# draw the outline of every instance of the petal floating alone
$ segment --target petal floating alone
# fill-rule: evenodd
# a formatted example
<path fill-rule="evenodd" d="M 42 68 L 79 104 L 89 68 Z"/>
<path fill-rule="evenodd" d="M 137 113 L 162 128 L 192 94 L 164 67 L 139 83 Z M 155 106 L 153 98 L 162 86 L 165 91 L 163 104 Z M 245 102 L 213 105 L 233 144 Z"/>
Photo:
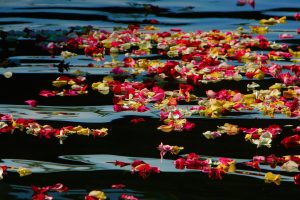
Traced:
<path fill-rule="evenodd" d="M 265 183 L 275 183 L 276 185 L 280 185 L 281 177 L 279 174 L 274 174 L 271 172 L 269 172 L 265 174 Z"/>
<path fill-rule="evenodd" d="M 26 100 L 25 103 L 26 103 L 32 107 L 36 107 L 37 105 L 37 101 L 35 100 Z"/>
<path fill-rule="evenodd" d="M 12 72 L 7 71 L 9 72 L 4 72 L 3 75 L 5 78 L 11 78 L 13 74 L 12 73 Z"/>

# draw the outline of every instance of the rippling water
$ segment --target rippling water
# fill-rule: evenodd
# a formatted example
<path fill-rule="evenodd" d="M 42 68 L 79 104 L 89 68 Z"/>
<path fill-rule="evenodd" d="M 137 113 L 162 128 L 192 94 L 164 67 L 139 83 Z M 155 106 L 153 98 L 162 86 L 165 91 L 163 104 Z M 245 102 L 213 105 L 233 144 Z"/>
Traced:
<path fill-rule="evenodd" d="M 123 193 L 132 194 L 143 199 L 175 200 L 180 199 L 238 199 L 249 197 L 254 198 L 257 191 L 260 199 L 289 197 L 295 199 L 295 194 L 299 195 L 299 188 L 291 184 L 293 177 L 286 172 L 282 177 L 282 186 L 277 188 L 264 184 L 262 180 L 266 171 L 283 172 L 279 167 L 272 169 L 267 166 L 262 166 L 262 172 L 252 171 L 247 168 L 238 170 L 236 174 L 229 174 L 220 182 L 208 180 L 207 175 L 191 170 L 175 170 L 172 159 L 165 159 L 161 162 L 156 146 L 162 141 L 176 144 L 179 140 L 186 148 L 187 152 L 194 151 L 212 158 L 219 156 L 237 157 L 237 162 L 249 161 L 254 155 L 265 154 L 273 151 L 257 149 L 249 144 L 240 144 L 243 138 L 220 140 L 213 144 L 209 140 L 204 142 L 200 132 L 227 122 L 235 122 L 265 126 L 273 123 L 299 125 L 298 119 L 288 119 L 284 116 L 277 114 L 273 120 L 255 111 L 229 115 L 216 120 L 194 117 L 190 120 L 199 120 L 201 125 L 192 133 L 173 136 L 159 134 L 156 130 L 159 113 L 154 110 L 141 114 L 131 112 L 113 113 L 111 98 L 94 94 L 90 97 L 62 99 L 50 101 L 39 99 L 38 92 L 49 85 L 52 79 L 58 75 L 57 69 L 52 66 L 62 59 L 59 55 L 52 59 L 47 55 L 34 55 L 26 50 L 26 39 L 19 38 L 21 50 L 9 56 L 10 60 L 17 63 L 17 67 L 0 68 L 0 74 L 9 71 L 13 72 L 13 79 L 5 80 L 1 77 L 2 92 L 0 102 L 0 113 L 12 113 L 15 117 L 30 118 L 53 125 L 70 124 L 79 124 L 97 126 L 107 125 L 113 133 L 107 138 L 96 140 L 90 138 L 78 139 L 72 138 L 63 145 L 54 140 L 47 141 L 38 139 L 34 140 L 29 136 L 23 136 L 19 139 L 12 136 L 0 137 L 0 164 L 16 167 L 20 166 L 32 169 L 33 175 L 21 178 L 15 173 L 8 174 L 4 181 L 0 181 L 0 200 L 32 199 L 31 185 L 48 185 L 61 182 L 69 186 L 71 190 L 65 194 L 50 193 L 55 199 L 64 200 L 83 199 L 85 194 L 94 189 L 101 189 L 113 200 Z M 257 19 L 279 16 L 287 16 L 287 23 L 278 25 L 265 35 L 271 40 L 279 41 L 278 33 L 293 33 L 295 38 L 284 41 L 293 47 L 299 45 L 300 36 L 295 34 L 295 28 L 300 28 L 299 21 L 292 20 L 294 13 L 300 11 L 300 4 L 298 0 L 256 0 L 255 9 L 247 5 L 242 7 L 236 6 L 236 0 L 190 0 L 182 1 L 160 0 L 112 0 L 108 1 L 92 0 L 0 0 L 0 30 L 20 32 L 26 27 L 35 30 L 45 29 L 50 30 L 65 29 L 71 26 L 83 26 L 90 25 L 103 29 L 112 30 L 117 27 L 126 27 L 130 23 L 149 24 L 150 19 L 158 19 L 160 31 L 166 31 L 174 27 L 179 27 L 185 31 L 220 29 L 225 31 L 245 27 L 248 32 L 248 25 L 258 25 Z M 132 176 L 129 167 L 121 168 L 114 166 L 111 162 L 117 160 L 129 162 L 139 158 L 154 166 L 159 166 L 162 172 L 159 176 L 150 177 L 146 181 L 137 176 Z M 78 70 L 95 81 L 110 73 L 110 68 L 86 68 L 88 63 L 97 63 L 81 55 L 67 60 L 72 66 L 70 73 Z M 127 121 L 135 117 L 144 117 L 150 122 L 146 125 L 138 125 L 134 127 Z M 34 109 L 24 105 L 23 101 L 33 97 L 39 100 L 40 105 Z M 229 88 L 240 89 L 252 81 L 243 80 L 240 84 L 219 85 L 215 87 L 225 86 Z M 127 188 L 114 190 L 110 189 L 110 184 L 125 183 Z M 274 80 L 270 78 L 261 82 L 267 86 L 273 84 Z M 144 7 L 151 4 L 157 9 L 150 13 Z M 275 145 L 275 153 L 283 154 L 283 148 Z M 118 59 L 123 59 L 125 55 L 120 55 Z M 154 58 L 159 55 L 149 55 Z M 286 64 L 285 60 L 280 64 Z"/>

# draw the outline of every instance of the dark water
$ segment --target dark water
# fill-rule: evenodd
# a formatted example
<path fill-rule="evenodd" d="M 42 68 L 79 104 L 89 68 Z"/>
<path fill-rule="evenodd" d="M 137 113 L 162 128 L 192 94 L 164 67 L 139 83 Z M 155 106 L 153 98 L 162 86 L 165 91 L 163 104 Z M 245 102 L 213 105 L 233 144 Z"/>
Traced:
<path fill-rule="evenodd" d="M 32 137 L 28 135 L 0 135 L 0 165 L 32 168 L 33 175 L 20 178 L 16 172 L 8 173 L 0 183 L 0 200 L 32 199 L 31 185 L 45 186 L 61 182 L 71 189 L 66 193 L 50 193 L 56 199 L 64 200 L 83 199 L 88 192 L 95 189 L 103 190 L 111 200 L 117 199 L 121 193 L 132 194 L 142 199 L 175 199 L 273 199 L 297 199 L 300 193 L 299 187 L 293 184 L 293 174 L 283 172 L 280 167 L 273 169 L 264 165 L 261 172 L 242 167 L 233 174 L 226 174 L 223 181 L 209 180 L 205 174 L 190 170 L 179 171 L 174 168 L 173 161 L 176 157 L 166 157 L 163 163 L 160 162 L 159 153 L 156 148 L 160 142 L 185 146 L 185 153 L 194 152 L 211 158 L 226 157 L 234 158 L 239 162 L 249 161 L 254 155 L 268 155 L 273 153 L 277 155 L 300 154 L 299 150 L 286 150 L 278 143 L 273 144 L 273 149 L 257 149 L 255 145 L 246 143 L 242 137 L 226 137 L 215 141 L 205 140 L 201 133 L 207 130 L 212 130 L 226 122 L 236 124 L 257 127 L 265 127 L 271 124 L 299 126 L 299 119 L 289 119 L 282 115 L 277 115 L 272 119 L 255 112 L 233 113 L 218 119 L 209 119 L 202 117 L 190 117 L 197 125 L 194 131 L 188 133 L 164 134 L 155 129 L 160 125 L 158 111 L 154 110 L 145 113 L 125 112 L 113 113 L 111 96 L 104 96 L 92 91 L 85 97 L 56 97 L 50 100 L 38 96 L 39 91 L 48 87 L 59 74 L 52 65 L 63 59 L 59 56 L 52 58 L 45 52 L 40 52 L 31 47 L 32 41 L 18 37 L 19 42 L 7 55 L 17 66 L 0 69 L 0 74 L 9 71 L 13 73 L 12 79 L 0 78 L 1 91 L 0 106 L 0 113 L 12 113 L 15 118 L 33 118 L 41 123 L 55 126 L 74 125 L 79 124 L 90 127 L 109 127 L 109 136 L 102 138 L 69 137 L 62 146 L 56 139 L 46 140 Z M 265 35 L 269 40 L 278 41 L 278 33 L 294 33 L 294 39 L 283 41 L 293 46 L 298 46 L 300 36 L 295 34 L 295 29 L 300 27 L 300 22 L 293 19 L 293 14 L 300 11 L 300 2 L 296 0 L 256 0 L 256 7 L 252 8 L 248 5 L 238 7 L 235 0 L 191 0 L 181 1 L 159 0 L 138 1 L 120 0 L 103 1 L 99 0 L 22 0 L 18 1 L 0 0 L 0 30 L 13 31 L 16 35 L 26 27 L 37 31 L 43 29 L 47 30 L 66 29 L 71 26 L 91 26 L 112 31 L 114 27 L 125 27 L 130 23 L 148 24 L 150 19 L 157 19 L 160 23 L 156 25 L 162 31 L 167 31 L 171 28 L 178 27 L 185 31 L 220 29 L 224 31 L 236 29 L 241 26 L 247 29 L 248 25 L 258 25 L 258 19 L 276 16 L 287 16 L 287 23 L 278 25 Z M 122 168 L 116 167 L 111 163 L 117 160 L 129 162 L 139 158 L 154 166 L 160 167 L 161 173 L 144 180 L 136 175 L 132 175 L 129 167 Z M 81 55 L 77 57 L 65 60 L 71 63 L 72 67 L 68 74 L 80 69 L 86 75 L 89 83 L 101 80 L 111 69 L 86 68 L 88 63 L 97 63 Z M 206 89 L 238 89 L 242 92 L 246 92 L 246 85 L 253 80 L 242 80 L 238 85 L 231 81 L 203 86 L 198 92 L 203 96 Z M 282 174 L 282 186 L 265 184 L 263 178 L 267 170 Z M 39 107 L 31 108 L 23 103 L 26 99 L 38 99 Z M 129 120 L 137 117 L 143 117 L 147 120 L 145 124 L 132 125 Z M 271 78 L 257 82 L 266 88 L 278 81 Z M 147 13 L 144 8 L 145 3 L 158 6 L 157 12 Z M 122 183 L 128 186 L 124 189 L 110 189 L 111 184 Z M 291 64 L 286 61 L 279 61 L 280 64 Z M 149 55 L 155 59 L 158 55 Z M 119 60 L 125 56 L 120 55 Z M 287 128 L 283 131 L 291 131 Z"/>

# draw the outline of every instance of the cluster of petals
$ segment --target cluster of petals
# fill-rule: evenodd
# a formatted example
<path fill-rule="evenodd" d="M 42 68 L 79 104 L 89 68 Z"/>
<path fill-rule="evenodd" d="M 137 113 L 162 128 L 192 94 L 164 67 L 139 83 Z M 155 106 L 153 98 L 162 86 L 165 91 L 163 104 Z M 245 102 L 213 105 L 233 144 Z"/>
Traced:
<path fill-rule="evenodd" d="M 18 173 L 20 177 L 25 177 L 23 176 L 31 175 L 32 173 L 32 171 L 30 169 L 22 167 L 16 167 L 12 166 L 0 165 L 0 181 L 4 179 L 3 175 L 6 175 L 9 169 L 10 172 L 16 172 Z"/>
<path fill-rule="evenodd" d="M 165 132 L 189 130 L 193 128 L 194 124 L 187 121 L 184 116 L 181 112 L 177 107 L 177 101 L 184 101 L 188 102 L 192 99 L 196 99 L 195 95 L 189 94 L 192 89 L 191 85 L 181 84 L 179 90 L 167 91 L 157 86 L 152 87 L 152 89 L 147 88 L 146 84 L 139 82 L 125 82 L 121 83 L 112 79 L 114 78 L 109 78 L 105 77 L 102 82 L 96 82 L 92 84 L 92 88 L 98 91 L 103 94 L 108 94 L 111 90 L 114 95 L 113 101 L 114 105 L 113 107 L 115 112 L 127 111 L 131 111 L 144 112 L 150 109 L 147 105 L 150 103 L 154 103 L 153 107 L 160 110 L 161 121 L 162 119 L 166 125 L 163 125 L 157 128 Z"/>
<path fill-rule="evenodd" d="M 32 196 L 32 200 L 52 200 L 53 198 L 52 196 L 48 195 L 48 192 L 67 192 L 69 188 L 60 183 L 56 183 L 58 184 L 56 184 L 52 186 L 50 186 L 38 187 L 34 185 L 32 185 L 32 189 L 34 193 Z"/>
<path fill-rule="evenodd" d="M 187 169 L 200 171 L 204 173 L 207 173 L 209 178 L 214 179 L 221 180 L 223 174 L 230 173 L 240 173 L 235 166 L 240 166 L 240 164 L 246 165 L 259 171 L 261 171 L 260 165 L 268 165 L 272 168 L 276 168 L 277 165 L 283 170 L 289 173 L 294 173 L 294 183 L 299 185 L 299 181 L 300 161 L 300 157 L 291 155 L 286 156 L 278 157 L 273 154 L 268 156 L 254 156 L 252 160 L 248 162 L 244 162 L 238 163 L 234 159 L 222 157 L 216 160 L 212 160 L 211 158 L 203 158 L 195 153 L 190 153 L 185 156 L 178 159 L 174 161 L 175 168 L 180 170 Z M 280 185 L 281 179 L 281 174 L 274 174 L 271 172 L 266 172 L 264 179 L 266 183 L 275 183 L 276 185 Z"/>
<path fill-rule="evenodd" d="M 211 160 L 213 159 L 207 158 L 205 159 L 194 153 L 190 153 L 184 157 L 178 159 L 174 161 L 175 168 L 183 170 L 184 169 L 189 169 L 198 170 L 202 172 L 207 173 L 209 178 L 212 179 L 222 180 L 222 174 L 224 174 L 230 172 L 234 172 L 236 168 L 235 165 L 236 161 L 232 159 L 228 158 L 220 158 L 216 161 Z"/>
<path fill-rule="evenodd" d="M 255 0 L 237 0 L 236 5 L 239 6 L 246 6 L 244 5 L 248 4 L 253 8 L 255 8 Z"/>
<path fill-rule="evenodd" d="M 269 147 L 270 149 L 272 140 L 276 138 L 276 136 L 280 134 L 282 130 L 279 125 L 270 125 L 269 127 L 265 128 L 250 128 L 238 127 L 238 125 L 228 124 L 230 123 L 226 123 L 222 126 L 218 126 L 218 129 L 215 131 L 207 131 L 202 134 L 208 139 L 214 139 L 218 137 L 222 136 L 222 134 L 226 134 L 232 136 L 240 133 L 244 133 L 245 135 L 245 140 L 257 145 L 257 148 L 264 146 Z"/>
<path fill-rule="evenodd" d="M 52 81 L 52 85 L 57 88 L 58 88 L 62 90 L 44 90 L 40 91 L 39 95 L 45 97 L 62 96 L 74 96 L 83 95 L 88 93 L 87 89 L 88 85 L 85 83 L 86 79 L 85 77 L 79 76 L 74 78 L 66 76 L 60 76 L 54 81 Z"/>
<path fill-rule="evenodd" d="M 154 173 L 155 174 L 160 173 L 160 169 L 157 167 L 152 166 L 148 164 L 143 161 L 139 160 L 136 160 L 131 163 L 126 163 L 118 160 L 114 162 L 115 165 L 120 167 L 124 167 L 129 165 L 131 166 L 131 170 L 133 174 L 136 173 L 138 173 L 143 179 L 147 178 L 150 174 Z"/>
<path fill-rule="evenodd" d="M 61 145 L 63 142 L 68 136 L 73 135 L 79 135 L 88 136 L 92 135 L 95 137 L 103 137 L 107 135 L 108 133 L 108 129 L 107 128 L 95 129 L 85 128 L 79 125 L 74 127 L 75 126 L 66 126 L 59 128 L 53 128 L 52 126 L 48 125 L 42 125 L 37 122 L 34 120 L 30 119 L 18 118 L 14 120 L 11 114 L 0 114 L 0 133 L 8 133 L 12 134 L 15 130 L 19 130 L 21 132 L 25 131 L 28 134 L 41 137 L 48 139 L 54 137 L 60 140 Z"/>
<path fill-rule="evenodd" d="M 252 161 L 244 163 L 247 165 L 260 171 L 261 170 L 259 165 L 268 165 L 272 168 L 276 168 L 278 166 L 283 170 L 290 173 L 296 173 L 294 176 L 294 182 L 297 186 L 298 185 L 300 184 L 299 180 L 300 162 L 300 156 L 298 155 L 291 155 L 278 157 L 273 154 L 272 155 L 266 156 L 254 156 L 252 160 Z M 265 174 L 265 182 L 268 183 L 275 183 L 276 185 L 280 185 L 281 178 L 280 174 L 274 174 L 270 172 L 269 172 Z"/>
<path fill-rule="evenodd" d="M 299 105 L 300 93 L 300 88 L 297 86 L 285 86 L 287 85 L 277 83 L 264 90 L 257 90 L 258 84 L 255 83 L 247 86 L 253 91 L 249 94 L 242 94 L 237 91 L 226 90 L 224 89 L 218 92 L 215 92 L 209 89 L 206 93 L 208 97 L 207 99 L 203 99 L 198 101 L 199 107 L 194 107 L 195 112 L 197 110 L 205 116 L 209 116 L 215 118 L 220 117 L 224 113 L 232 110 L 236 111 L 247 110 L 251 110 L 256 109 L 260 111 L 265 115 L 267 115 L 273 118 L 276 113 L 280 114 L 284 114 L 288 117 L 296 117 L 300 115 Z"/>
<path fill-rule="evenodd" d="M 269 25 L 284 24 L 286 21 L 286 17 L 284 16 L 280 18 L 277 17 L 277 18 L 270 17 L 272 18 L 266 19 L 261 19 L 259 22 L 260 24 L 265 25 Z"/>
<path fill-rule="evenodd" d="M 283 144 L 285 148 L 291 148 L 300 147 L 300 135 L 298 134 L 293 135 L 288 137 L 285 137 L 281 142 L 282 146 Z"/>
<path fill-rule="evenodd" d="M 127 56 L 149 54 L 154 49 L 161 55 L 167 56 L 170 58 L 181 57 L 184 64 L 188 61 L 188 67 L 182 68 L 189 71 L 193 68 L 200 72 L 201 68 L 204 72 L 208 70 L 202 68 L 213 67 L 224 63 L 219 60 L 234 59 L 248 61 L 258 61 L 259 59 L 256 54 L 251 51 L 251 47 L 267 48 L 269 47 L 275 50 L 281 49 L 286 50 L 286 45 L 282 44 L 275 45 L 262 36 L 255 37 L 244 33 L 239 30 L 223 32 L 218 30 L 189 32 L 178 31 L 174 32 L 149 32 L 141 31 L 137 28 L 130 29 L 111 32 L 89 29 L 89 32 L 82 32 L 81 35 L 73 33 L 73 37 L 69 38 L 70 34 L 66 37 L 66 41 L 51 42 L 47 45 L 53 49 L 60 49 L 66 57 L 74 55 L 70 51 L 77 51 L 83 49 L 84 54 L 96 60 L 100 60 L 104 59 L 104 54 L 112 54 L 113 61 L 117 62 L 113 55 L 120 53 L 126 53 Z M 267 27 L 251 26 L 250 28 L 252 32 L 262 34 L 268 31 L 268 25 L 272 25 L 280 23 L 285 23 L 286 17 L 276 18 L 264 19 L 259 22 Z M 175 77 L 181 74 L 178 70 L 183 67 L 180 65 L 175 65 L 178 67 L 171 69 L 161 69 L 157 70 L 167 72 L 166 76 L 171 76 Z M 129 61 L 125 61 L 123 66 L 128 67 L 132 67 L 136 65 L 129 56 Z M 240 79 L 237 75 L 236 79 Z"/>
<path fill-rule="evenodd" d="M 282 130 L 282 129 L 279 125 L 273 124 L 275 125 L 270 125 L 266 128 L 253 128 L 239 127 L 238 125 L 228 124 L 230 123 L 226 123 L 222 126 L 218 126 L 217 130 L 215 131 L 207 131 L 203 133 L 202 134 L 208 139 L 214 139 L 220 137 L 224 134 L 226 134 L 230 136 L 235 135 L 242 133 L 246 134 L 245 135 L 245 141 L 249 141 L 253 144 L 257 145 L 257 148 L 264 146 L 271 148 L 271 144 L 273 140 L 274 139 L 275 139 L 277 135 L 281 134 Z M 296 134 L 289 136 L 284 137 L 281 141 L 281 144 L 286 148 L 296 148 L 300 146 L 300 138 L 299 134 L 296 133 Z M 299 132 L 299 127 L 294 128 L 294 132 Z"/>

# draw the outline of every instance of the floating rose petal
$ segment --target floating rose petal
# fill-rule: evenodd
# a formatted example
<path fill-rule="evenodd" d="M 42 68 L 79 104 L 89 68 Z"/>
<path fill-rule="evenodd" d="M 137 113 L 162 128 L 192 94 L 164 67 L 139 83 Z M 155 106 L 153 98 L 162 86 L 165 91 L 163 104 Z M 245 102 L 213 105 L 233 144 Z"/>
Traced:
<path fill-rule="evenodd" d="M 40 96 L 47 97 L 51 97 L 56 95 L 56 93 L 51 91 L 46 90 L 42 90 L 39 94 Z"/>
<path fill-rule="evenodd" d="M 184 169 L 185 167 L 185 159 L 184 158 L 180 158 L 176 160 L 175 159 L 174 164 L 176 169 Z"/>
<path fill-rule="evenodd" d="M 161 142 L 159 146 L 157 148 L 160 152 L 161 162 L 162 162 L 164 155 L 169 152 L 172 154 L 173 154 L 177 155 L 180 151 L 184 149 L 184 147 L 175 146 L 165 145 Z"/>
<path fill-rule="evenodd" d="M 252 33 L 259 34 L 266 34 L 269 30 L 269 28 L 264 26 L 249 26 L 250 29 Z"/>
<path fill-rule="evenodd" d="M 298 126 L 294 129 L 292 130 L 295 132 L 299 132 L 300 134 L 300 126 Z"/>
<path fill-rule="evenodd" d="M 52 196 L 48 196 L 48 194 L 46 194 L 50 191 L 61 192 L 67 192 L 68 190 L 68 188 L 62 184 L 60 183 L 58 183 L 52 186 L 39 187 L 32 185 L 32 189 L 34 193 L 32 197 L 32 200 L 52 200 L 53 198 Z"/>
<path fill-rule="evenodd" d="M 118 198 L 121 200 L 140 200 L 132 195 L 123 194 Z"/>
<path fill-rule="evenodd" d="M 254 161 L 252 162 L 245 162 L 246 165 L 251 167 L 260 171 L 261 169 L 259 166 L 259 162 L 258 161 Z"/>
<path fill-rule="evenodd" d="M 157 128 L 157 129 L 167 133 L 171 132 L 173 130 L 173 126 L 171 125 L 162 125 Z"/>
<path fill-rule="evenodd" d="M 267 19 L 261 19 L 259 22 L 260 24 L 265 25 L 269 25 L 282 24 L 286 22 L 286 18 L 285 16 L 280 18 L 276 17 Z"/>
<path fill-rule="evenodd" d="M 236 6 L 237 5 L 238 6 L 242 6 L 246 5 L 247 1 L 245 0 L 237 0 Z"/>
<path fill-rule="evenodd" d="M 295 13 L 294 16 L 295 20 L 300 20 L 300 13 Z"/>
<path fill-rule="evenodd" d="M 8 167 L 6 166 L 0 166 L 0 182 L 3 178 L 3 174 L 5 174 L 7 170 Z"/>
<path fill-rule="evenodd" d="M 137 124 L 138 123 L 145 122 L 145 119 L 143 118 L 134 118 L 136 119 L 132 119 L 131 122 L 132 123 Z"/>
<path fill-rule="evenodd" d="M 25 103 L 26 103 L 32 107 L 36 107 L 37 105 L 37 101 L 35 100 L 26 100 Z"/>
<path fill-rule="evenodd" d="M 127 163 L 120 161 L 117 160 L 114 162 L 115 166 L 124 167 L 130 165 L 130 163 Z"/>
<path fill-rule="evenodd" d="M 281 142 L 281 144 L 285 146 L 285 148 L 292 148 L 299 147 L 300 145 L 300 136 L 297 134 L 295 134 L 295 135 L 287 137 L 284 138 Z"/>
<path fill-rule="evenodd" d="M 26 168 L 24 168 L 20 167 L 20 169 L 19 167 L 17 171 L 21 177 L 26 176 L 32 174 L 32 171 Z"/>
<path fill-rule="evenodd" d="M 85 200 L 103 200 L 107 199 L 106 194 L 104 192 L 96 190 L 91 191 L 88 195 L 85 196 Z"/>
<path fill-rule="evenodd" d="M 295 161 L 290 160 L 286 162 L 280 167 L 286 171 L 291 172 L 298 172 L 299 163 L 298 165 Z"/>
<path fill-rule="evenodd" d="M 150 19 L 149 22 L 151 24 L 159 24 L 159 21 L 155 19 Z"/>
<path fill-rule="evenodd" d="M 109 130 L 106 128 L 102 128 L 100 129 L 94 129 L 93 128 L 92 133 L 96 138 L 96 136 L 99 137 L 103 137 L 107 135 L 109 133 L 107 131 Z"/>
<path fill-rule="evenodd" d="M 180 32 L 183 31 L 179 28 L 171 28 L 170 31 L 176 32 Z"/>
<path fill-rule="evenodd" d="M 222 168 L 218 168 L 212 167 L 209 172 L 208 175 L 209 178 L 212 179 L 218 180 L 222 180 L 222 175 L 224 172 Z"/>
<path fill-rule="evenodd" d="M 281 177 L 279 174 L 274 174 L 271 172 L 269 172 L 265 174 L 265 183 L 275 183 L 276 185 L 280 185 Z"/>
<path fill-rule="evenodd" d="M 203 133 L 202 134 L 208 139 L 214 139 L 222 136 L 222 133 L 221 133 L 217 131 L 207 131 Z"/>
<path fill-rule="evenodd" d="M 126 185 L 122 184 L 113 184 L 111 187 L 111 188 L 116 189 L 121 189 L 126 187 Z"/>
<path fill-rule="evenodd" d="M 291 34 L 283 33 L 285 34 L 280 34 L 279 37 L 281 39 L 291 39 L 295 37 Z"/>
<path fill-rule="evenodd" d="M 296 185 L 300 185 L 300 174 L 298 174 L 294 176 L 294 182 Z"/>
<path fill-rule="evenodd" d="M 11 78 L 13 74 L 11 73 L 13 72 L 7 72 L 3 73 L 3 76 L 6 78 Z"/>
<path fill-rule="evenodd" d="M 255 0 L 247 0 L 247 3 L 253 8 L 255 8 Z"/>
<path fill-rule="evenodd" d="M 256 162 L 260 163 L 265 161 L 266 160 L 265 156 L 254 156 L 252 160 L 254 161 L 252 162 Z"/>
<path fill-rule="evenodd" d="M 127 57 L 123 59 L 124 65 L 124 67 L 133 67 L 136 63 L 135 59 L 130 57 Z"/>
<path fill-rule="evenodd" d="M 117 75 L 118 74 L 123 74 L 124 73 L 124 69 L 123 71 L 120 67 L 115 67 L 117 68 L 112 69 L 111 73 L 112 71 L 112 73 Z"/>

